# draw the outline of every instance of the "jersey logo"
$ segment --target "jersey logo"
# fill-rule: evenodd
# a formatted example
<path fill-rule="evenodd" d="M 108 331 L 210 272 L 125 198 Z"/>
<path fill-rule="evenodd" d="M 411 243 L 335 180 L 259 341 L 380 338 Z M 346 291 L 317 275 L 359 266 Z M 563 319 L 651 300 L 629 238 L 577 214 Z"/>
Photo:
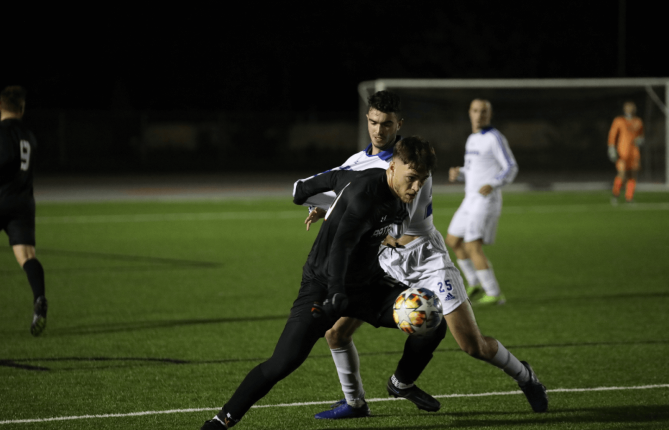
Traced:
<path fill-rule="evenodd" d="M 383 222 L 387 219 L 387 215 L 384 215 L 380 220 L 379 222 Z"/>
<path fill-rule="evenodd" d="M 375 232 L 371 235 L 374 237 L 386 237 L 389 233 L 391 229 L 391 225 L 390 225 L 383 227 L 374 231 Z"/>
<path fill-rule="evenodd" d="M 344 191 L 350 184 L 350 181 L 342 190 L 337 197 L 327 212 L 324 219 L 327 220 L 330 214 L 336 205 Z"/>

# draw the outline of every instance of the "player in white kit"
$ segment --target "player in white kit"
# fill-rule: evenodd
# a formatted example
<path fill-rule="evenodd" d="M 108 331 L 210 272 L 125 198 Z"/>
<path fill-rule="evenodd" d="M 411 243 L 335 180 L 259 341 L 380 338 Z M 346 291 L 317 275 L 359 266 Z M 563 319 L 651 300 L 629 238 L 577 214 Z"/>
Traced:
<path fill-rule="evenodd" d="M 426 287 L 435 292 L 442 302 L 445 320 L 459 347 L 473 357 L 486 361 L 503 370 L 518 382 L 535 412 L 547 411 L 548 401 L 545 387 L 541 384 L 528 364 L 520 361 L 495 339 L 482 335 L 478 327 L 459 272 L 451 261 L 442 236 L 433 225 L 432 206 L 432 177 L 424 183 L 410 210 L 410 221 L 399 239 L 388 238 L 385 249 L 380 253 L 379 260 L 382 268 L 395 279 L 411 287 Z M 337 368 L 345 399 L 335 404 L 332 409 L 317 414 L 316 418 L 334 419 L 363 417 L 371 415 L 364 398 L 364 391 L 359 371 L 359 360 L 357 350 L 352 339 L 353 333 L 363 322 L 356 319 L 343 317 L 325 335 Z M 368 130 L 372 141 L 365 150 L 355 154 L 335 169 L 360 170 L 378 167 L 386 169 L 395 143 L 402 139 L 397 134 L 402 125 L 399 96 L 387 91 L 374 93 L 368 100 Z M 387 384 L 389 395 L 405 398 L 415 403 L 421 410 L 437 410 L 440 406 L 439 402 L 415 386 L 404 386 L 391 379 Z M 310 206 L 310 212 L 305 222 L 307 229 L 321 218 L 335 197 L 334 193 L 324 193 L 304 204 Z"/>
<path fill-rule="evenodd" d="M 489 101 L 476 99 L 471 102 L 469 112 L 472 128 L 472 133 L 467 140 L 465 148 L 465 166 L 449 169 L 449 181 L 465 181 L 465 198 L 454 215 L 449 226 L 446 242 L 455 252 L 458 264 L 469 284 L 467 292 L 474 304 L 484 305 L 503 304 L 506 300 L 499 287 L 492 266 L 483 252 L 483 246 L 494 243 L 498 220 L 501 214 L 502 202 L 501 187 L 513 181 L 518 171 L 517 164 L 506 139 L 499 131 L 490 126 L 492 107 Z"/>

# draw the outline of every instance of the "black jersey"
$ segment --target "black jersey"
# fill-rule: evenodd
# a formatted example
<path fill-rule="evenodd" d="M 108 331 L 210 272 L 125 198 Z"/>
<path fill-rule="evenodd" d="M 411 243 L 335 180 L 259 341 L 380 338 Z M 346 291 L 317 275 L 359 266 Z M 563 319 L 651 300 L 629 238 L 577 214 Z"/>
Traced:
<path fill-rule="evenodd" d="M 362 171 L 331 171 L 297 183 L 294 195 L 294 202 L 299 205 L 309 197 L 322 192 L 334 190 L 337 196 L 326 216 L 303 269 L 303 276 L 328 286 L 329 292 L 340 291 L 367 283 L 385 274 L 378 263 L 379 246 L 390 231 L 393 224 L 400 224 L 409 215 L 406 206 L 392 192 L 388 184 L 385 170 L 375 168 Z"/>
<path fill-rule="evenodd" d="M 26 205 L 34 204 L 33 189 L 33 164 L 32 160 L 36 146 L 36 141 L 33 134 L 25 127 L 21 120 L 13 118 L 0 121 L 0 208 L 5 210 Z"/>

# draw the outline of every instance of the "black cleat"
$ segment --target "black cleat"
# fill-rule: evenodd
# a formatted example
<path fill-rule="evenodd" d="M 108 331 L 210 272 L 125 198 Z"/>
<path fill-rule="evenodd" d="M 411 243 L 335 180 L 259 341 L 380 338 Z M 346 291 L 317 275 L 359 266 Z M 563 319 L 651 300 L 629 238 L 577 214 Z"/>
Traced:
<path fill-rule="evenodd" d="M 390 396 L 397 398 L 400 397 L 408 400 L 412 402 L 420 409 L 430 412 L 434 412 L 439 410 L 441 406 L 440 402 L 419 388 L 415 384 L 413 387 L 405 389 L 400 389 L 395 386 L 390 378 L 387 384 L 387 390 Z"/>
<path fill-rule="evenodd" d="M 200 430 L 225 430 L 229 427 L 226 427 L 223 423 L 216 419 L 212 419 L 207 421 L 206 420 Z"/>
<path fill-rule="evenodd" d="M 33 317 L 30 331 L 33 336 L 38 336 L 42 333 L 46 326 L 46 321 L 48 305 L 47 300 L 43 295 L 37 298 L 34 304 L 34 313 Z"/>
<path fill-rule="evenodd" d="M 525 395 L 534 412 L 540 413 L 548 411 L 548 398 L 546 388 L 538 379 L 531 366 L 525 361 L 520 362 L 526 367 L 530 374 L 530 380 L 524 385 L 519 385 L 519 386 Z"/>

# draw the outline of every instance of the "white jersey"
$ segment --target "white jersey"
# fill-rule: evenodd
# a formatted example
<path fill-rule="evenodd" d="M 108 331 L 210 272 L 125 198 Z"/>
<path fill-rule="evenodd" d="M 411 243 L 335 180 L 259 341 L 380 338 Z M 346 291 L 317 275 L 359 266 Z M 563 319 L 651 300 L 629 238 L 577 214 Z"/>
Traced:
<path fill-rule="evenodd" d="M 419 236 L 429 234 L 434 228 L 432 212 L 432 177 L 430 176 L 426 181 L 415 199 L 408 207 L 410 218 L 406 220 L 400 231 L 404 234 Z M 348 158 L 341 166 L 328 170 L 347 170 L 360 171 L 372 168 L 378 168 L 387 169 L 392 157 L 392 149 L 381 152 L 375 155 L 370 155 L 371 151 L 371 143 L 366 149 L 355 154 Z M 336 197 L 335 193 L 331 191 L 310 197 L 303 205 L 308 206 L 311 210 L 316 206 L 327 211 Z M 299 180 L 295 183 L 308 180 L 313 177 Z M 398 237 L 398 232 L 392 236 Z"/>
<path fill-rule="evenodd" d="M 465 165 L 460 170 L 460 179 L 465 181 L 465 195 L 476 194 L 485 185 L 491 185 L 495 193 L 500 194 L 500 187 L 513 181 L 518 172 L 518 165 L 509 147 L 507 139 L 496 129 L 492 127 L 487 127 L 478 132 L 470 135 L 467 140 L 465 150 Z"/>

